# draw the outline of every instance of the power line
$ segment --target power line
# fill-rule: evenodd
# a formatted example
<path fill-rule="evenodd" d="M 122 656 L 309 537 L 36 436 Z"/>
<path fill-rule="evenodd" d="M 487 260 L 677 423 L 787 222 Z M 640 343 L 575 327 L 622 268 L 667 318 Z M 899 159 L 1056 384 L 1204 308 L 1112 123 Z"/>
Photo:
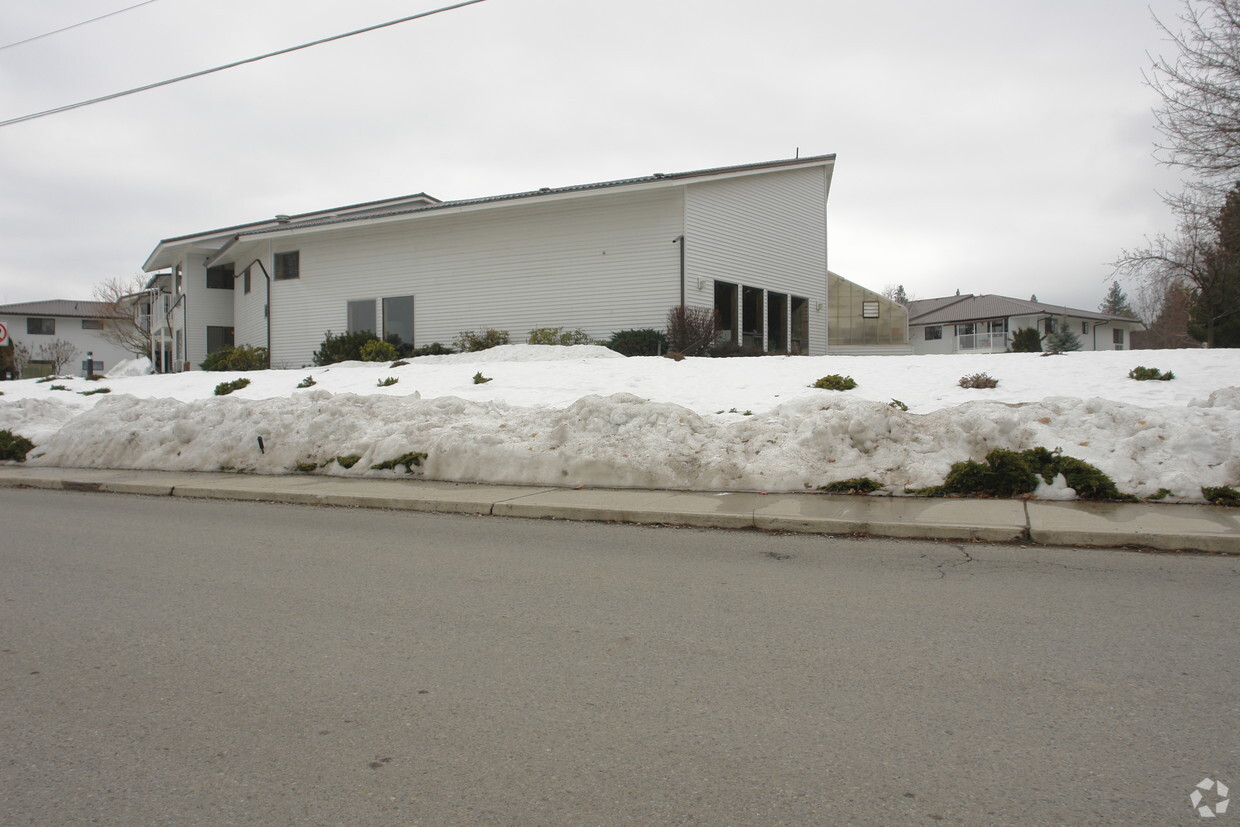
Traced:
<path fill-rule="evenodd" d="M 6 49 L 44 38 L 79 27 L 152 3 L 157 2 L 157 0 L 144 0 L 144 1 L 128 7 L 58 29 L 11 43 L 0 46 L 0 50 Z"/>
<path fill-rule="evenodd" d="M 71 104 L 6 120 L 0 122 L 0 128 L 23 122 L 107 101 L 218 72 L 281 55 L 407 22 L 423 18 L 483 2 L 487 0 L 465 0 L 455 4 L 352 31 L 211 68 L 92 99 Z"/>

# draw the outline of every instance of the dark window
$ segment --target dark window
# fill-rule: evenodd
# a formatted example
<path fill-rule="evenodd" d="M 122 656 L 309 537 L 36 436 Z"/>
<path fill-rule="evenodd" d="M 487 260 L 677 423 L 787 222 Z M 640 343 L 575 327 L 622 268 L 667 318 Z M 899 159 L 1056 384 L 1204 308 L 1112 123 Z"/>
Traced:
<path fill-rule="evenodd" d="M 879 311 L 880 303 L 877 301 L 862 301 L 862 318 L 879 318 Z"/>
<path fill-rule="evenodd" d="M 924 327 L 924 338 L 926 341 L 937 340 L 941 340 L 942 336 L 942 325 L 932 325 Z"/>
<path fill-rule="evenodd" d="M 1088 322 L 1083 320 L 1082 325 L 1082 334 L 1089 334 Z"/>
<path fill-rule="evenodd" d="M 366 331 L 375 332 L 376 326 L 375 299 L 371 299 L 347 301 L 347 332 L 352 333 Z"/>
<path fill-rule="evenodd" d="M 207 326 L 206 330 L 207 342 L 207 352 L 212 353 L 226 347 L 230 347 L 234 345 L 234 328 L 221 326 Z"/>
<path fill-rule="evenodd" d="M 27 317 L 27 334 L 32 335 L 55 335 L 55 318 L 43 318 Z"/>
<path fill-rule="evenodd" d="M 243 286 L 245 295 L 251 293 L 251 271 L 248 267 L 243 274 Z"/>
<path fill-rule="evenodd" d="M 102 320 L 98 319 L 82 319 L 81 326 L 83 330 L 100 330 L 104 328 L 104 324 Z"/>
<path fill-rule="evenodd" d="M 414 296 L 400 296 L 398 297 L 387 297 L 382 300 L 383 306 L 383 338 L 388 341 L 394 336 L 398 338 L 400 343 L 414 344 Z"/>
<path fill-rule="evenodd" d="M 1124 345 L 1124 328 L 1113 328 L 1113 344 L 1120 345 Z"/>
<path fill-rule="evenodd" d="M 296 279 L 300 278 L 299 267 L 299 251 L 274 253 L 274 280 L 283 280 Z"/>
<path fill-rule="evenodd" d="M 234 264 L 230 264 L 214 266 L 207 269 L 206 278 L 206 284 L 209 289 L 223 289 L 230 290 L 234 289 L 234 277 L 235 275 Z"/>

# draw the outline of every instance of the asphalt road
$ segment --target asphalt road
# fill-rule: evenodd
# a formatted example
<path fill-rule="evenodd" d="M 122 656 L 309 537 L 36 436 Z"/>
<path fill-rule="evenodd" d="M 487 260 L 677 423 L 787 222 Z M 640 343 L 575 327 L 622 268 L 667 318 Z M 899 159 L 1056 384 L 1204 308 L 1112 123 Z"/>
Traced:
<path fill-rule="evenodd" d="M 1206 776 L 1240 789 L 1240 576 L 1237 558 L 846 539 L 0 489 L 0 822 L 7 824 L 979 824 L 1194 823 L 1189 793 Z M 1240 818 L 1240 802 L 1208 824 Z"/>

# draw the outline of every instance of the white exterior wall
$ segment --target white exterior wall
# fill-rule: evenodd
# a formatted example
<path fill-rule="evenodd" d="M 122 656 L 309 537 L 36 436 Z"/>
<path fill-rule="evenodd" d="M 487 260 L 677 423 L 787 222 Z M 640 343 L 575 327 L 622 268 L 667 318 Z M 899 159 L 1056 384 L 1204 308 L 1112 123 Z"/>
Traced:
<path fill-rule="evenodd" d="M 686 304 L 713 307 L 715 280 L 804 297 L 809 300 L 809 355 L 823 355 L 827 349 L 826 301 L 827 263 L 826 201 L 830 182 L 830 168 L 815 167 L 688 184 L 685 202 L 686 264 L 687 277 Z"/>
<path fill-rule="evenodd" d="M 135 356 L 101 338 L 101 330 L 82 329 L 83 317 L 45 316 L 34 315 L 0 315 L 0 323 L 8 329 L 10 341 L 28 347 L 32 358 L 39 359 L 38 347 L 42 345 L 50 345 L 57 340 L 64 340 L 77 347 L 79 351 L 63 370 L 66 374 L 81 375 L 87 351 L 93 352 L 93 359 L 95 363 L 103 362 L 105 372 L 118 363 Z M 32 335 L 27 333 L 27 318 L 55 318 L 55 335 Z"/>
<path fill-rule="evenodd" d="M 1124 329 L 1124 344 L 1119 349 L 1127 350 L 1131 348 L 1130 336 L 1133 331 L 1143 329 L 1139 322 L 1110 321 L 1105 324 L 1068 315 L 1068 326 L 1079 340 L 1083 351 L 1104 351 L 1118 349 L 1113 341 L 1113 329 Z M 924 333 L 927 325 L 910 325 L 910 342 L 916 354 L 941 354 L 979 352 L 983 351 L 958 350 L 954 323 L 942 324 L 942 339 L 926 341 Z M 1017 330 L 1024 328 L 1035 328 L 1041 333 L 1045 333 L 1045 314 L 1008 317 L 1008 342 L 1010 347 L 1011 336 Z M 1082 322 L 1088 322 L 1089 333 L 1082 333 Z"/>
<path fill-rule="evenodd" d="M 272 253 L 299 250 L 300 279 L 271 282 L 272 364 L 293 367 L 308 364 L 327 331 L 346 331 L 348 301 L 410 295 L 415 297 L 414 342 L 418 347 L 437 341 L 449 346 L 461 330 L 507 329 L 513 342 L 524 342 L 531 328 L 548 327 L 580 328 L 596 339 L 608 338 L 617 329 L 664 326 L 667 310 L 679 301 L 679 250 L 674 241 L 683 231 L 683 186 L 632 192 L 606 192 L 564 199 L 533 200 L 480 210 L 431 212 L 396 222 L 295 231 L 260 237 L 236 249 L 238 268 L 259 256 L 272 273 Z M 262 306 L 266 288 L 260 269 L 253 268 L 253 293 L 234 292 L 237 344 L 265 344 Z"/>

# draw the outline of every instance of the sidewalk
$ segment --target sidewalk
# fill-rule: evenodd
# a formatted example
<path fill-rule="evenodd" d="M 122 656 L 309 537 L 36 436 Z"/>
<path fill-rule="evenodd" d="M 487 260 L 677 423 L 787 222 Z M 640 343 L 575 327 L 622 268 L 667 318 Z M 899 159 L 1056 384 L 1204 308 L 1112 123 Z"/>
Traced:
<path fill-rule="evenodd" d="M 1201 505 L 1127 504 L 1017 500 L 936 499 L 799 494 L 724 493 L 614 489 L 564 489 L 535 486 L 484 485 L 412 480 L 346 478 L 323 476 L 267 476 L 235 474 L 0 466 L 0 487 L 21 487 L 491 515 L 829 534 L 851 534 L 901 538 L 1027 542 L 1049 545 L 1115 547 L 1119 546 L 1240 554 L 1240 509 Z"/>

